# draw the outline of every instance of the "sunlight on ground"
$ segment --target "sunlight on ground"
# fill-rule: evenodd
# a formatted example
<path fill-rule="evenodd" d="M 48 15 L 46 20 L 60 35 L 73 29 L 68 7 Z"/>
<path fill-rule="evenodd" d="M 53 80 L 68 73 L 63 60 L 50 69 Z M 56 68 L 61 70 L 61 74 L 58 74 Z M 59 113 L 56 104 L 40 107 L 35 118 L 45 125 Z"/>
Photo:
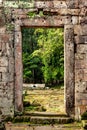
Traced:
<path fill-rule="evenodd" d="M 26 95 L 24 97 L 24 101 L 28 101 L 31 105 L 29 107 L 25 107 L 25 111 L 34 112 L 43 112 L 41 111 L 56 113 L 63 114 L 65 113 L 64 102 L 64 91 L 63 87 L 62 89 L 60 89 L 54 88 L 56 89 L 41 90 L 23 90 L 26 91 Z"/>

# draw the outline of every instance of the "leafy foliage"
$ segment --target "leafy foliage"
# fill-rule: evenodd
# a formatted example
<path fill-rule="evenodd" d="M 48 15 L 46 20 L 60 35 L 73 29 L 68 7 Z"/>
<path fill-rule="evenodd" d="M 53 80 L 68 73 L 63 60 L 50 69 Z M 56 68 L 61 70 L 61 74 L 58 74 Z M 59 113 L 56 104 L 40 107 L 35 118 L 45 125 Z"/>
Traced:
<path fill-rule="evenodd" d="M 26 29 L 28 28 L 23 28 L 22 32 L 23 36 L 23 56 L 24 74 L 24 81 L 27 82 L 44 82 L 48 84 L 56 84 L 63 80 L 64 74 L 64 52 L 63 29 L 49 28 L 50 29 L 42 28 L 34 28 Z"/>

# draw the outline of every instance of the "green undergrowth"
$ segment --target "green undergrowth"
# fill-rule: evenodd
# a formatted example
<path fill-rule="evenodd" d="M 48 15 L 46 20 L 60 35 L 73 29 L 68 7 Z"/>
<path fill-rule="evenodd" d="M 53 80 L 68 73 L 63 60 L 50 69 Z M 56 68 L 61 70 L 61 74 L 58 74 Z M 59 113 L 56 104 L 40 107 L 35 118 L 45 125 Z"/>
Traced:
<path fill-rule="evenodd" d="M 42 106 L 38 106 L 40 107 L 36 106 L 36 107 L 31 105 L 32 106 L 26 107 L 25 106 L 25 111 L 32 111 L 32 112 L 40 110 L 38 111 L 43 112 L 47 110 Z"/>
<path fill-rule="evenodd" d="M 43 112 L 47 110 L 44 108 L 45 107 L 41 105 L 41 104 L 34 100 L 31 104 L 29 101 L 25 101 L 23 102 L 24 108 L 24 113 L 27 111 L 31 112 L 38 111 Z"/>
<path fill-rule="evenodd" d="M 81 117 L 82 120 L 87 120 L 87 110 L 86 113 L 85 111 Z"/>

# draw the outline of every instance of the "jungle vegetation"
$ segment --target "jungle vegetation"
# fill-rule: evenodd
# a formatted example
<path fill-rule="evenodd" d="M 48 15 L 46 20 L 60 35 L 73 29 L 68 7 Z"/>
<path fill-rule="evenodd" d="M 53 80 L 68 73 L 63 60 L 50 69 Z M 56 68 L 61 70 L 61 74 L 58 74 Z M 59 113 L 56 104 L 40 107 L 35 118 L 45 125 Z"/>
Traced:
<path fill-rule="evenodd" d="M 44 83 L 50 85 L 55 85 L 61 82 L 63 82 L 64 78 L 64 40 L 63 35 L 64 31 L 63 28 L 22 28 L 22 38 L 23 56 L 23 77 L 24 83 Z"/>

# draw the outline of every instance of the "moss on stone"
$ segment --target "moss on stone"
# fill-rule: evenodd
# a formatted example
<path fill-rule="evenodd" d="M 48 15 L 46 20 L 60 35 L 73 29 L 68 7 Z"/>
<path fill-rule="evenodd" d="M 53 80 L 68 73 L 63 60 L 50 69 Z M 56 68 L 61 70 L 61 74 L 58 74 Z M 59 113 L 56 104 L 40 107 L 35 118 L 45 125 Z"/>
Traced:
<path fill-rule="evenodd" d="M 20 123 L 23 122 L 21 123 L 25 122 L 29 122 L 30 121 L 30 117 L 26 116 L 18 116 L 14 118 L 12 122 L 15 123 Z"/>
<path fill-rule="evenodd" d="M 2 123 L 0 123 L 0 130 L 5 130 L 5 125 Z"/>
<path fill-rule="evenodd" d="M 33 8 L 34 6 L 34 1 L 33 0 L 29 2 L 23 1 L 5 1 L 4 3 L 4 7 L 15 8 Z"/>
<path fill-rule="evenodd" d="M 13 31 L 14 29 L 14 25 L 10 23 L 9 22 L 6 26 L 7 31 Z"/>
<path fill-rule="evenodd" d="M 82 120 L 87 120 L 87 112 L 84 112 L 81 117 Z"/>
<path fill-rule="evenodd" d="M 12 121 L 13 119 L 14 118 L 10 116 L 6 116 L 8 117 L 5 117 L 5 122 Z"/>

